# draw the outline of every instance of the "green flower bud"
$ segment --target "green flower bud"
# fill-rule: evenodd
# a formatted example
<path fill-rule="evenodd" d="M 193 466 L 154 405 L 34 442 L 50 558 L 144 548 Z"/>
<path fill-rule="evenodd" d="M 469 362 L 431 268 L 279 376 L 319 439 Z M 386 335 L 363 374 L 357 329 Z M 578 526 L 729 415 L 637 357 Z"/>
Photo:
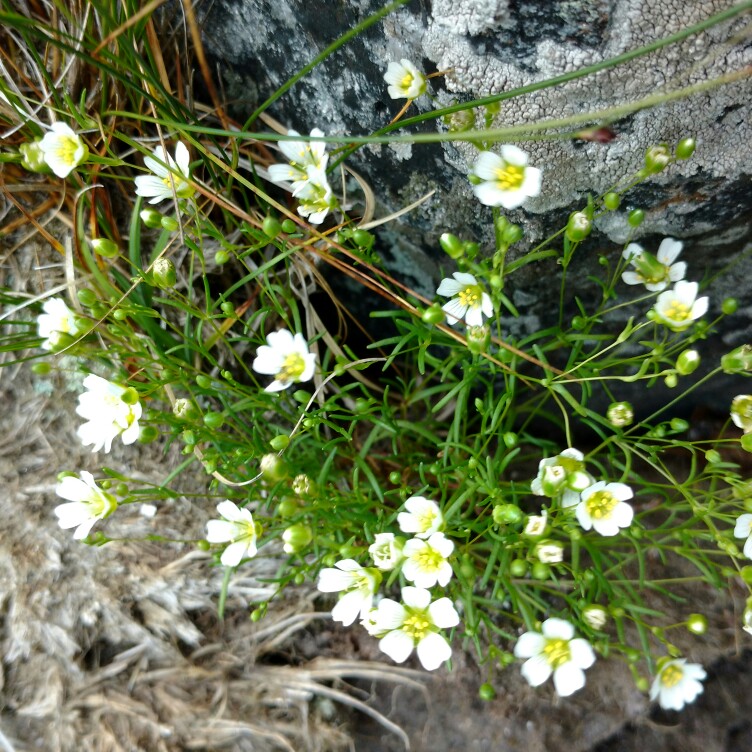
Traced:
<path fill-rule="evenodd" d="M 540 581 L 544 581 L 550 578 L 551 573 L 551 569 L 549 565 L 539 561 L 535 561 L 532 566 L 531 573 L 532 578 Z"/>
<path fill-rule="evenodd" d="M 723 300 L 721 306 L 722 312 L 726 315 L 731 315 L 737 311 L 738 307 L 738 302 L 736 298 L 729 297 Z"/>
<path fill-rule="evenodd" d="M 302 523 L 298 523 L 288 528 L 283 532 L 282 537 L 284 544 L 284 552 L 290 554 L 296 553 L 307 547 L 313 539 L 313 534 L 310 527 Z"/>
<path fill-rule="evenodd" d="M 82 305 L 90 307 L 96 304 L 98 300 L 94 292 L 88 288 L 84 288 L 77 291 L 77 296 Z"/>
<path fill-rule="evenodd" d="M 664 380 L 666 387 L 671 388 L 675 388 L 678 383 L 678 377 L 676 373 L 672 372 L 667 374 Z"/>
<path fill-rule="evenodd" d="M 686 420 L 679 418 L 671 418 L 670 425 L 672 431 L 678 433 L 687 431 L 689 428 L 689 424 Z"/>
<path fill-rule="evenodd" d="M 160 223 L 161 227 L 169 232 L 176 232 L 179 228 L 179 224 L 178 220 L 174 217 L 168 216 L 161 216 Z"/>
<path fill-rule="evenodd" d="M 38 375 L 43 376 L 49 374 L 51 370 L 51 367 L 49 363 L 44 361 L 33 364 L 31 367 L 32 372 Z"/>
<path fill-rule="evenodd" d="M 694 153 L 696 146 L 696 142 L 694 138 L 689 137 L 681 140 L 677 145 L 675 152 L 676 158 L 682 160 L 690 158 Z"/>
<path fill-rule="evenodd" d="M 445 115 L 442 119 L 450 132 L 462 132 L 472 129 L 475 125 L 475 112 L 471 109 L 466 109 Z"/>
<path fill-rule="evenodd" d="M 290 517 L 299 512 L 302 506 L 300 500 L 294 497 L 286 496 L 277 505 L 276 511 L 279 516 L 285 518 Z"/>
<path fill-rule="evenodd" d="M 121 400 L 128 405 L 136 405 L 139 401 L 139 395 L 135 388 L 131 387 L 127 387 L 124 391 L 121 396 Z"/>
<path fill-rule="evenodd" d="M 524 516 L 523 512 L 514 504 L 495 505 L 492 512 L 492 516 L 495 523 L 500 525 L 505 524 L 515 524 L 521 522 Z"/>
<path fill-rule="evenodd" d="M 116 243 L 111 240 L 103 238 L 96 238 L 91 240 L 91 245 L 94 251 L 99 255 L 106 258 L 115 258 L 119 253 L 119 249 Z"/>
<path fill-rule="evenodd" d="M 301 389 L 295 391 L 292 395 L 295 401 L 302 404 L 306 404 L 311 399 L 311 395 L 308 391 Z"/>
<path fill-rule="evenodd" d="M 195 434 L 192 430 L 185 429 L 181 434 L 182 439 L 189 448 L 195 445 L 197 440 Z"/>
<path fill-rule="evenodd" d="M 590 233 L 592 228 L 592 221 L 585 212 L 578 211 L 570 214 L 565 230 L 565 234 L 568 239 L 573 242 L 583 241 Z"/>
<path fill-rule="evenodd" d="M 224 250 L 220 250 L 215 253 L 214 258 L 215 263 L 220 266 L 226 264 L 230 259 L 230 254 Z"/>
<path fill-rule="evenodd" d="M 623 401 L 614 403 L 608 406 L 606 417 L 608 421 L 615 427 L 625 427 L 631 425 L 634 419 L 634 414 L 632 406 L 629 402 Z"/>
<path fill-rule="evenodd" d="M 503 444 L 509 449 L 516 447 L 519 442 L 519 438 L 517 434 L 513 432 L 505 432 L 502 436 Z"/>
<path fill-rule="evenodd" d="M 287 468 L 285 462 L 276 454 L 270 453 L 263 456 L 260 461 L 260 469 L 262 474 L 267 481 L 274 482 L 281 480 L 287 476 Z"/>
<path fill-rule="evenodd" d="M 56 353 L 61 351 L 69 347 L 75 343 L 76 339 L 70 334 L 58 331 L 53 331 L 47 339 L 47 341 L 50 351 Z"/>
<path fill-rule="evenodd" d="M 161 257 L 154 262 L 152 269 L 153 279 L 157 287 L 166 290 L 173 288 L 176 283 L 176 270 L 173 262 L 167 258 Z"/>
<path fill-rule="evenodd" d="M 141 211 L 139 216 L 146 226 L 152 229 L 160 228 L 161 226 L 162 215 L 157 211 L 151 208 L 148 208 Z"/>
<path fill-rule="evenodd" d="M 443 323 L 446 317 L 446 314 L 438 303 L 434 303 L 422 312 L 421 317 L 423 322 L 429 325 L 433 325 Z"/>
<path fill-rule="evenodd" d="M 716 464 L 722 461 L 722 458 L 720 454 L 717 450 L 707 450 L 704 455 L 705 460 L 710 464 Z"/>
<path fill-rule="evenodd" d="M 290 218 L 286 218 L 286 219 L 282 221 L 281 226 L 283 232 L 287 234 L 293 233 L 298 229 L 298 225 Z"/>
<path fill-rule="evenodd" d="M 481 700 L 486 701 L 493 701 L 496 697 L 496 692 L 493 686 L 489 683 L 484 683 L 479 687 L 478 691 L 478 695 Z"/>
<path fill-rule="evenodd" d="M 282 226 L 276 218 L 272 216 L 267 216 L 263 221 L 262 226 L 262 230 L 269 239 L 273 239 L 277 237 L 282 230 Z"/>
<path fill-rule="evenodd" d="M 490 343 L 490 327 L 486 325 L 479 326 L 466 326 L 466 340 L 469 351 L 474 354 L 480 354 L 486 352 L 487 348 Z"/>
<path fill-rule="evenodd" d="M 637 227 L 642 224 L 644 220 L 645 214 L 642 209 L 635 209 L 630 211 L 628 215 L 628 221 L 629 225 L 633 227 Z"/>
<path fill-rule="evenodd" d="M 645 158 L 645 168 L 649 173 L 654 174 L 661 172 L 670 163 L 671 155 L 668 146 L 664 144 L 652 146 L 646 151 Z"/>
<path fill-rule="evenodd" d="M 752 452 L 752 431 L 743 435 L 740 440 L 740 444 L 743 449 L 748 452 Z"/>
<path fill-rule="evenodd" d="M 357 246 L 366 250 L 370 250 L 373 246 L 375 242 L 375 236 L 371 233 L 362 229 L 358 229 L 353 232 L 353 240 Z"/>
<path fill-rule="evenodd" d="M 152 442 L 156 440 L 160 435 L 158 429 L 153 426 L 150 425 L 141 427 L 139 436 L 138 441 L 142 444 L 147 444 Z"/>
<path fill-rule="evenodd" d="M 212 379 L 204 374 L 199 374 L 195 377 L 195 381 L 198 386 L 203 389 L 209 389 L 212 385 Z"/>
<path fill-rule="evenodd" d="M 704 615 L 697 613 L 693 613 L 688 618 L 686 624 L 688 631 L 698 635 L 702 635 L 706 633 L 708 625 L 708 620 Z"/>
<path fill-rule="evenodd" d="M 402 474 L 398 471 L 392 471 L 388 477 L 390 483 L 394 485 L 401 485 L 402 481 Z"/>
<path fill-rule="evenodd" d="M 204 415 L 203 422 L 206 427 L 212 430 L 220 429 L 224 425 L 225 418 L 223 414 L 218 412 L 209 412 Z"/>
<path fill-rule="evenodd" d="M 19 151 L 22 157 L 22 165 L 29 171 L 37 173 L 47 173 L 49 170 L 44 157 L 44 153 L 40 146 L 40 140 L 37 140 L 19 145 Z"/>
<path fill-rule="evenodd" d="M 613 211 L 619 208 L 621 202 L 621 198 L 618 193 L 612 192 L 608 192 L 603 198 L 603 202 L 606 209 Z"/>
<path fill-rule="evenodd" d="M 724 372 L 730 374 L 752 371 L 752 346 L 748 345 L 743 345 L 721 357 L 721 366 Z"/>
<path fill-rule="evenodd" d="M 528 571 L 529 565 L 527 561 L 523 559 L 518 558 L 511 561 L 510 564 L 510 573 L 512 577 L 519 578 L 524 577 Z"/>
<path fill-rule="evenodd" d="M 508 247 L 519 241 L 523 238 L 524 234 L 522 227 L 510 222 L 502 234 L 502 240 Z"/>
<path fill-rule="evenodd" d="M 439 243 L 442 249 L 453 259 L 457 259 L 463 256 L 465 252 L 465 247 L 461 240 L 456 236 L 450 233 L 443 233 L 439 239 Z"/>
<path fill-rule="evenodd" d="M 684 351 L 678 356 L 675 367 L 679 374 L 685 376 L 689 375 L 696 370 L 700 363 L 700 355 L 695 349 L 689 349 Z"/>
<path fill-rule="evenodd" d="M 190 399 L 184 398 L 178 398 L 173 405 L 172 413 L 178 419 L 188 421 L 193 420 L 198 417 L 198 410 L 195 404 Z"/>
<path fill-rule="evenodd" d="M 290 443 L 290 439 L 288 435 L 277 435 L 270 440 L 270 445 L 273 450 L 277 451 L 281 451 L 287 448 Z"/>

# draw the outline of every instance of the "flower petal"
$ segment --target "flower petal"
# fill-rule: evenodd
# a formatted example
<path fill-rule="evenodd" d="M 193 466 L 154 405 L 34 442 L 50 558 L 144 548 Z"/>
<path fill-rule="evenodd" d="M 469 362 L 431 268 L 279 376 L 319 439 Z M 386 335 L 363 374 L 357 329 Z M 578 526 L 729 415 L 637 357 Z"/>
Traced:
<path fill-rule="evenodd" d="M 422 665 L 426 670 L 431 671 L 437 668 L 443 663 L 451 658 L 452 651 L 448 641 L 442 635 L 433 632 L 426 635 L 417 645 L 417 655 Z"/>

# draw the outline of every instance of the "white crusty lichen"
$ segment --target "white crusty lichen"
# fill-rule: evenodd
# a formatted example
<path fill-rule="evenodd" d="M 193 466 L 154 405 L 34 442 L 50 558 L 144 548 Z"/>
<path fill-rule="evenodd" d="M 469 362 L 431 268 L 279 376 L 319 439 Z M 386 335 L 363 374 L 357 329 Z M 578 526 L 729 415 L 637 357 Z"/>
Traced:
<path fill-rule="evenodd" d="M 669 35 L 727 8 L 730 3 L 718 0 L 621 0 L 597 3 L 603 30 L 601 37 L 589 26 L 590 45 L 577 42 L 577 34 L 553 33 L 541 18 L 541 34 L 537 34 L 530 16 L 520 17 L 511 9 L 495 17 L 495 24 L 483 26 L 482 45 L 472 36 L 480 27 L 469 22 L 477 17 L 476 8 L 507 3 L 477 3 L 472 0 L 447 0 L 434 3 L 431 20 L 422 39 L 423 54 L 443 70 L 452 69 L 446 77 L 447 91 L 458 98 L 479 98 L 542 80 L 604 60 Z M 692 158 L 673 165 L 670 176 L 658 175 L 651 179 L 659 183 L 700 173 L 709 178 L 739 176 L 752 161 L 750 81 L 742 81 L 643 111 L 616 125 L 617 139 L 608 144 L 573 141 L 538 141 L 524 144 L 532 163 L 543 167 L 547 189 L 524 208 L 536 214 L 570 204 L 575 196 L 608 189 L 628 171 L 641 168 L 646 149 L 655 143 L 675 143 L 685 136 L 693 135 L 701 146 Z M 498 128 L 592 112 L 638 100 L 662 91 L 669 92 L 742 69 L 752 61 L 752 50 L 730 42 L 746 23 L 742 17 L 596 75 L 503 102 L 493 125 Z M 568 22 L 574 30 L 592 18 L 593 2 L 574 0 L 552 8 L 563 28 Z M 447 161 L 465 173 L 478 154 L 470 143 L 446 146 Z M 607 234 L 622 235 L 616 225 L 601 227 Z M 649 215 L 641 231 L 655 231 Z M 524 33 L 526 40 L 536 40 L 527 47 L 516 37 Z M 680 211 L 673 218 L 681 225 Z"/>

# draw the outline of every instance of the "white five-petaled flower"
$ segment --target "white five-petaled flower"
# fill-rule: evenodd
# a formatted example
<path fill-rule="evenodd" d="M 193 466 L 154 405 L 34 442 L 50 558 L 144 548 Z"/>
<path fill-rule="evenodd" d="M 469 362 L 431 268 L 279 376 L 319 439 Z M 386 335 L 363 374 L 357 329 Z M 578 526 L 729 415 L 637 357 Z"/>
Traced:
<path fill-rule="evenodd" d="M 580 499 L 580 493 L 595 481 L 585 470 L 584 454 L 578 450 L 573 448 L 568 448 L 556 456 L 540 460 L 537 476 L 531 483 L 531 490 L 533 494 L 554 498 L 561 495 L 561 501 L 564 508 L 576 505 Z"/>
<path fill-rule="evenodd" d="M 426 89 L 426 79 L 423 73 L 408 59 L 403 58 L 400 62 L 390 62 L 383 79 L 389 84 L 387 91 L 391 99 L 399 99 L 403 98 L 414 99 L 425 93 Z"/>
<path fill-rule="evenodd" d="M 322 141 L 291 141 L 279 141 L 278 146 L 289 162 L 270 165 L 268 169 L 269 179 L 273 182 L 280 184 L 291 183 L 293 188 L 292 192 L 295 196 L 312 177 L 321 184 L 321 173 L 323 173 L 323 182 L 326 182 L 325 170 L 328 160 L 328 155 L 326 151 L 326 143 Z M 311 137 L 323 137 L 324 133 L 319 128 L 315 128 L 310 133 Z M 300 136 L 299 132 L 292 129 L 288 131 L 288 136 Z"/>
<path fill-rule="evenodd" d="M 472 274 L 461 272 L 453 272 L 454 279 L 444 278 L 437 289 L 437 294 L 452 297 L 452 299 L 442 307 L 447 315 L 447 323 L 453 325 L 463 318 L 468 326 L 482 326 L 485 316 L 490 318 L 494 312 L 493 305 L 490 297 Z"/>
<path fill-rule="evenodd" d="M 454 549 L 454 543 L 441 532 L 435 532 L 426 540 L 414 538 L 407 541 L 403 549 L 404 561 L 402 565 L 402 573 L 406 579 L 414 583 L 417 588 L 430 588 L 437 584 L 444 586 L 448 583 L 452 575 L 452 568 L 447 559 L 452 553 Z"/>
<path fill-rule="evenodd" d="M 625 283 L 631 285 L 644 284 L 648 291 L 661 291 L 666 289 L 670 284 L 683 280 L 686 272 L 686 262 L 674 262 L 683 248 L 683 243 L 668 237 L 661 242 L 656 255 L 646 251 L 638 243 L 630 243 L 623 252 L 623 257 L 635 267 L 634 271 L 629 270 L 622 273 L 622 279 Z"/>
<path fill-rule="evenodd" d="M 521 673 L 531 686 L 536 687 L 545 682 L 552 674 L 556 693 L 562 697 L 567 697 L 585 685 L 585 678 L 583 670 L 592 666 L 595 660 L 595 655 L 589 642 L 582 638 L 574 638 L 575 631 L 573 625 L 565 620 L 557 618 L 550 618 L 542 623 L 542 633 L 532 631 L 521 634 L 513 650 L 516 657 L 529 659 L 522 665 Z"/>
<path fill-rule="evenodd" d="M 310 380 L 313 376 L 315 368 L 316 354 L 309 352 L 307 342 L 300 333 L 293 334 L 284 328 L 269 334 L 266 339 L 267 344 L 259 347 L 257 351 L 257 355 L 252 364 L 252 368 L 258 373 L 275 376 L 275 380 L 264 389 L 268 392 L 275 392 L 283 390 L 296 383 Z"/>
<path fill-rule="evenodd" d="M 383 571 L 389 571 L 393 569 L 402 561 L 404 541 L 402 538 L 398 538 L 392 533 L 387 532 L 385 533 L 379 533 L 374 536 L 374 542 L 369 546 L 368 550 L 375 565 L 379 569 Z"/>
<path fill-rule="evenodd" d="M 43 313 L 37 318 L 38 333 L 44 340 L 41 347 L 46 350 L 51 350 L 55 349 L 77 335 L 78 329 L 74 312 L 69 309 L 63 299 L 55 297 L 46 300 L 43 306 Z"/>
<path fill-rule="evenodd" d="M 746 538 L 743 550 L 744 555 L 748 558 L 752 559 L 752 514 L 746 513 L 748 514 L 742 514 L 737 520 L 735 525 L 734 534 L 735 538 Z"/>
<path fill-rule="evenodd" d="M 257 529 L 250 511 L 246 508 L 241 508 L 229 500 L 224 500 L 217 505 L 217 511 L 223 519 L 219 520 L 215 519 L 207 521 L 207 541 L 211 543 L 229 543 L 221 555 L 220 560 L 223 565 L 229 567 L 235 567 L 245 558 L 251 558 L 257 554 Z"/>
<path fill-rule="evenodd" d="M 352 624 L 360 614 L 361 619 L 367 619 L 372 607 L 374 595 L 381 581 L 381 574 L 375 569 L 362 567 L 354 559 L 346 559 L 335 563 L 335 568 L 325 568 L 320 571 L 317 587 L 321 592 L 344 592 L 332 611 L 332 618 L 346 626 Z"/>
<path fill-rule="evenodd" d="M 542 536 L 546 531 L 548 523 L 547 518 L 547 512 L 544 508 L 541 515 L 532 515 L 528 516 L 523 530 L 523 534 L 533 538 Z"/>
<path fill-rule="evenodd" d="M 678 281 L 672 290 L 667 290 L 659 294 L 653 308 L 656 319 L 674 331 L 682 331 L 690 326 L 694 320 L 701 318 L 708 310 L 708 297 L 697 298 L 698 286 L 697 282 Z"/>
<path fill-rule="evenodd" d="M 135 180 L 136 186 L 136 195 L 149 198 L 149 204 L 157 204 L 176 195 L 179 198 L 188 198 L 193 195 L 195 189 L 190 183 L 190 157 L 187 147 L 182 142 L 178 141 L 175 148 L 175 158 L 168 154 L 160 144 L 154 151 L 154 157 L 148 156 L 144 158 L 144 164 L 154 174 L 137 176 Z"/>
<path fill-rule="evenodd" d="M 685 659 L 676 659 L 668 661 L 662 666 L 653 683 L 650 690 L 650 700 L 658 699 L 661 708 L 680 711 L 685 704 L 693 702 L 703 691 L 702 680 L 706 679 L 706 672 L 700 664 L 692 663 L 687 663 Z"/>
<path fill-rule="evenodd" d="M 730 410 L 730 416 L 733 423 L 747 433 L 752 432 L 752 395 L 740 394 L 733 398 Z"/>
<path fill-rule="evenodd" d="M 56 487 L 56 494 L 62 498 L 69 500 L 69 503 L 58 505 L 54 510 L 57 517 L 59 526 L 64 529 L 75 527 L 74 539 L 79 540 L 86 538 L 97 521 L 105 518 L 114 512 L 117 507 L 117 503 L 115 498 L 98 487 L 92 475 L 86 471 L 82 471 L 79 478 L 66 475 Z"/>
<path fill-rule="evenodd" d="M 69 126 L 61 122 L 56 122 L 51 125 L 51 130 L 45 134 L 39 143 L 45 162 L 57 177 L 66 178 L 72 171 L 86 160 L 89 153 L 88 148 L 80 136 L 73 131 Z"/>
<path fill-rule="evenodd" d="M 295 195 L 299 202 L 297 210 L 300 215 L 306 218 L 312 224 L 321 224 L 328 213 L 336 204 L 333 192 L 327 181 L 325 170 L 321 169 L 308 169 L 309 179 L 301 183 L 296 189 Z"/>
<path fill-rule="evenodd" d="M 502 145 L 501 155 L 488 151 L 481 152 L 471 172 L 481 181 L 473 186 L 473 191 L 480 202 L 486 205 L 513 209 L 522 205 L 527 198 L 539 195 L 541 187 L 541 170 L 528 165 L 528 156 L 524 151 L 513 145 Z"/>
<path fill-rule="evenodd" d="M 140 429 L 138 421 L 142 413 L 141 403 L 137 400 L 131 404 L 123 400 L 123 395 L 130 390 L 123 386 L 109 381 L 90 373 L 83 382 L 86 391 L 79 396 L 76 413 L 88 421 L 79 427 L 77 432 L 84 446 L 93 445 L 93 453 L 102 449 L 109 454 L 113 439 L 120 435 L 124 444 L 132 444 L 138 439 Z"/>
<path fill-rule="evenodd" d="M 452 628 L 459 623 L 459 616 L 448 597 L 442 597 L 432 603 L 430 593 L 425 589 L 407 586 L 402 589 L 402 604 L 390 599 L 383 599 L 379 602 L 377 611 L 373 618 L 373 634 L 384 634 L 379 643 L 379 648 L 397 663 L 403 663 L 416 647 L 418 657 L 425 670 L 434 670 L 451 657 L 451 648 L 445 637 L 438 633 L 440 629 Z"/>
<path fill-rule="evenodd" d="M 443 523 L 443 516 L 437 503 L 422 496 L 412 496 L 405 501 L 406 512 L 400 512 L 397 517 L 398 524 L 402 532 L 413 534 L 418 538 L 428 538 L 434 533 L 440 530 Z"/>
<path fill-rule="evenodd" d="M 633 497 L 632 489 L 625 484 L 600 481 L 585 489 L 581 494 L 581 500 L 575 510 L 575 514 L 581 526 L 586 530 L 592 529 L 604 536 L 615 536 L 621 528 L 628 528 L 632 521 L 634 512 L 630 504 L 625 502 Z"/>

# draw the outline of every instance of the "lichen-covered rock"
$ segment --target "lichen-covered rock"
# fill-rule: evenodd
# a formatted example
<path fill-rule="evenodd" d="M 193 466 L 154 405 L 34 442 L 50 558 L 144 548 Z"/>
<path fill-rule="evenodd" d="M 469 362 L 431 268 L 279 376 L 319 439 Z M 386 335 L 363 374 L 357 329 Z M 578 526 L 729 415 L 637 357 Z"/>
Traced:
<path fill-rule="evenodd" d="M 449 71 L 430 81 L 431 96 L 417 98 L 408 114 L 415 114 L 531 84 L 605 60 L 663 38 L 733 6 L 729 0 L 437 0 L 418 0 L 403 6 L 342 47 L 276 101 L 270 111 L 279 120 L 304 132 L 316 126 L 331 134 L 368 134 L 386 125 L 403 103 L 389 99 L 382 76 L 390 61 L 408 57 L 427 72 Z M 698 146 L 693 158 L 679 162 L 625 195 L 621 208 L 596 219 L 594 233 L 583 246 L 583 263 L 572 273 L 576 292 L 587 295 L 587 275 L 595 272 L 598 253 L 617 256 L 628 238 L 656 245 L 664 235 L 683 239 L 694 277 L 716 272 L 742 249 L 749 233 L 747 215 L 752 193 L 749 176 L 752 163 L 752 88 L 747 78 L 691 96 L 639 111 L 610 123 L 616 137 L 606 144 L 569 137 L 523 142 L 532 164 L 543 169 L 543 191 L 509 216 L 525 226 L 526 239 L 515 252 L 522 252 L 561 227 L 570 211 L 583 207 L 588 193 L 601 194 L 643 165 L 646 148 L 658 143 L 676 144 L 682 137 L 695 136 Z M 490 211 L 473 197 L 466 175 L 479 150 L 468 142 L 363 147 L 349 161 L 368 178 L 385 214 L 412 202 L 435 187 L 435 196 L 390 230 L 400 240 L 390 249 L 380 242 L 379 251 L 402 280 L 428 295 L 439 274 L 425 275 L 425 253 L 447 267 L 436 241 L 444 230 L 476 239 L 491 248 Z M 334 40 L 385 5 L 379 0 L 332 4 L 299 0 L 214 0 L 204 18 L 205 44 L 221 75 L 235 114 L 241 118 Z M 492 127 L 499 128 L 599 111 L 718 78 L 752 63 L 752 47 L 744 42 L 745 17 L 738 17 L 651 53 L 592 75 L 502 102 Z M 549 288 L 556 267 L 528 268 L 516 285 L 537 296 Z M 627 211 L 638 206 L 646 211 L 645 221 L 636 231 L 627 224 Z M 416 131 L 446 130 L 446 123 L 427 120 Z M 739 275 L 752 271 L 743 261 L 726 284 L 730 291 Z M 476 111 L 476 125 L 483 128 L 485 110 Z M 546 318 L 540 302 L 529 309 Z M 717 311 L 721 293 L 710 304 Z M 736 341 L 747 333 L 729 334 Z"/>

